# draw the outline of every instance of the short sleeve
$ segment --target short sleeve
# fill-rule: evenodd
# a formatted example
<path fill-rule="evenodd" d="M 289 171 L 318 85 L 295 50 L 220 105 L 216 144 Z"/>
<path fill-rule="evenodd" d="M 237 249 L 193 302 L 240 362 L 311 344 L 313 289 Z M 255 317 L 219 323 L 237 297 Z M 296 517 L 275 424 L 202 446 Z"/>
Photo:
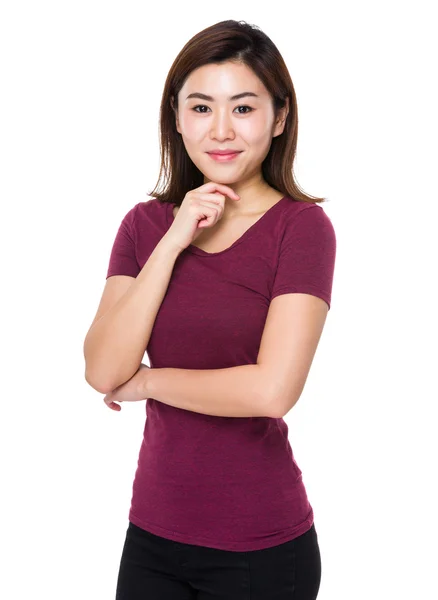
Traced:
<path fill-rule="evenodd" d="M 336 254 L 336 236 L 331 220 L 320 206 L 313 204 L 301 210 L 287 225 L 281 245 L 277 269 L 274 281 L 271 299 L 281 294 L 297 292 L 311 294 L 319 297 L 327 303 L 330 311 L 332 288 Z"/>
<path fill-rule="evenodd" d="M 137 277 L 141 269 L 140 268 L 136 258 L 135 245 L 135 239 L 134 224 L 135 216 L 138 204 L 129 210 L 122 220 L 117 232 L 112 248 L 109 261 L 106 278 L 115 275 L 127 275 L 133 277 Z"/>

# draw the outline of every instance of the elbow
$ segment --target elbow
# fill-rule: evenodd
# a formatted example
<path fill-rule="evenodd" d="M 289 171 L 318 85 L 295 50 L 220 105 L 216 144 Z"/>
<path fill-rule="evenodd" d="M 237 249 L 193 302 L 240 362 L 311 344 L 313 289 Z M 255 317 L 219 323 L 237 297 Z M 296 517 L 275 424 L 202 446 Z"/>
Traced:
<path fill-rule="evenodd" d="M 290 410 L 294 407 L 298 400 L 300 394 L 297 395 L 296 393 L 290 392 L 287 394 L 278 391 L 271 396 L 271 415 L 275 418 L 284 418 Z"/>
<path fill-rule="evenodd" d="M 85 357 L 85 380 L 93 389 L 102 394 L 107 394 L 114 390 L 117 386 L 114 381 L 110 381 L 110 375 L 108 371 L 105 373 L 95 364 L 92 366 L 89 361 Z"/>
<path fill-rule="evenodd" d="M 109 394 L 116 386 L 111 387 L 108 383 L 108 372 L 106 376 L 107 381 L 101 382 L 105 376 L 96 363 L 95 356 L 89 351 L 87 354 L 86 347 L 87 340 L 84 341 L 83 352 L 85 363 L 85 380 L 93 389 L 102 394 Z M 100 374 L 97 372 L 100 370 Z"/>
<path fill-rule="evenodd" d="M 279 381 L 272 391 L 271 399 L 271 406 L 273 410 L 274 418 L 284 418 L 297 403 L 304 389 L 305 381 L 294 382 L 294 385 L 281 385 Z"/>
<path fill-rule="evenodd" d="M 280 400 L 276 398 L 271 404 L 272 409 L 271 412 L 271 418 L 280 419 L 278 418 L 283 418 L 285 415 L 282 404 Z"/>
<path fill-rule="evenodd" d="M 86 369 L 85 378 L 88 384 L 97 391 L 102 394 L 108 394 L 121 386 L 130 380 L 138 371 L 142 367 L 141 363 L 140 366 L 133 369 L 126 373 L 113 373 L 111 378 L 107 377 L 106 379 L 100 378 L 92 374 Z"/>
<path fill-rule="evenodd" d="M 281 395 L 276 393 L 271 393 L 273 394 L 268 395 L 269 399 L 269 404 L 267 412 L 269 417 L 277 419 L 284 417 L 284 401 Z"/>
<path fill-rule="evenodd" d="M 111 386 L 105 385 L 104 385 L 95 378 L 87 371 L 85 373 L 85 379 L 87 382 L 93 389 L 102 394 L 107 394 L 111 392 L 112 390 Z"/>
<path fill-rule="evenodd" d="M 287 398 L 283 397 L 278 397 L 274 405 L 276 409 L 276 418 L 284 418 L 296 404 L 299 400 L 299 396 L 297 396 L 290 394 Z"/>
<path fill-rule="evenodd" d="M 263 399 L 259 400 L 263 404 L 260 416 L 265 416 L 276 419 L 284 417 L 283 411 L 284 405 L 284 396 L 278 383 L 269 371 L 265 371 L 263 366 L 259 365 L 259 369 L 261 369 L 263 374 L 263 380 L 260 384 L 259 389 L 264 389 Z"/>

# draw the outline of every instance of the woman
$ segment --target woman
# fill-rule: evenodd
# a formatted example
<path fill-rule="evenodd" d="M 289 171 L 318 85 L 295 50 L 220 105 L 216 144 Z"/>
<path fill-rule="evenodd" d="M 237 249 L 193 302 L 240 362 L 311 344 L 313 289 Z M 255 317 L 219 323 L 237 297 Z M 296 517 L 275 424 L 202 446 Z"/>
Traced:
<path fill-rule="evenodd" d="M 183 48 L 170 69 L 164 89 L 161 108 L 162 173 L 166 173 L 166 186 L 151 192 L 152 199 L 135 205 L 123 218 L 112 248 L 105 291 L 84 345 L 88 383 L 104 394 L 107 406 L 120 411 L 120 402 L 147 399 L 145 427 L 134 481 L 128 526 L 117 583 L 117 600 L 158 599 L 316 599 L 320 585 L 321 563 L 313 511 L 288 439 L 288 428 L 283 418 L 300 398 L 330 307 L 336 248 L 334 228 L 320 205 L 325 199 L 309 197 L 295 184 L 292 167 L 297 143 L 297 108 L 293 83 L 276 45 L 258 28 L 230 20 L 215 24 L 194 36 Z M 151 368 L 140 363 L 146 348 Z"/>

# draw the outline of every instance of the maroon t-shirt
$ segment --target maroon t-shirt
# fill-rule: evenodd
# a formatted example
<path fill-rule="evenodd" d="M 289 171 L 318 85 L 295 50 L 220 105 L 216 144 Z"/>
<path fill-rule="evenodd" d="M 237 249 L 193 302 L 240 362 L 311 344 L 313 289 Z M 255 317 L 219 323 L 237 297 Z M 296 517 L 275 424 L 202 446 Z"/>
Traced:
<path fill-rule="evenodd" d="M 146 402 L 146 419 L 133 486 L 129 520 L 140 528 L 170 540 L 229 551 L 252 551 L 276 546 L 305 533 L 313 525 L 314 513 L 308 500 L 301 470 L 295 460 L 288 438 L 288 427 L 283 418 L 210 416 L 182 409 L 148 398 Z M 277 295 L 296 292 L 311 294 L 322 298 L 330 307 L 336 248 L 335 231 L 321 205 L 302 202 L 284 196 L 227 249 L 212 253 L 190 245 L 177 257 L 167 291 L 157 315 L 146 352 L 152 368 L 222 369 L 256 362 L 270 301 Z M 174 204 L 162 203 L 155 198 L 134 205 L 122 220 L 112 248 L 107 276 L 120 275 L 137 276 L 155 247 L 172 224 Z"/>

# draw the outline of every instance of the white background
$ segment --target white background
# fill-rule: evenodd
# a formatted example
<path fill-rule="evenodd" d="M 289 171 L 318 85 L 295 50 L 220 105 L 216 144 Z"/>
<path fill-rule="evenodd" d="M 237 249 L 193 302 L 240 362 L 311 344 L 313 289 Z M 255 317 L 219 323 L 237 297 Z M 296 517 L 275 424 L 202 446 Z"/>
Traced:
<path fill-rule="evenodd" d="M 1 95 L 1 296 L 2 392 L 1 597 L 6 599 L 107 600 L 113 599 L 127 524 L 131 490 L 144 424 L 145 402 L 124 403 L 121 412 L 111 411 L 84 379 L 83 342 L 103 291 L 110 250 L 121 219 L 136 203 L 146 200 L 157 179 L 159 163 L 158 111 L 165 78 L 178 52 L 195 33 L 228 17 L 258 25 L 272 38 L 286 61 L 297 93 L 299 129 L 296 169 L 298 182 L 309 193 L 330 198 L 324 208 L 334 224 L 338 246 L 331 310 L 302 397 L 286 418 L 290 439 L 314 512 L 322 559 L 322 579 L 318 600 L 437 599 L 436 427 L 437 296 L 433 293 L 437 277 L 437 136 L 436 25 L 432 18 L 432 2 L 280 2 L 256 5 L 252 2 L 189 3 L 87 2 L 7 2 L 0 11 Z"/>

